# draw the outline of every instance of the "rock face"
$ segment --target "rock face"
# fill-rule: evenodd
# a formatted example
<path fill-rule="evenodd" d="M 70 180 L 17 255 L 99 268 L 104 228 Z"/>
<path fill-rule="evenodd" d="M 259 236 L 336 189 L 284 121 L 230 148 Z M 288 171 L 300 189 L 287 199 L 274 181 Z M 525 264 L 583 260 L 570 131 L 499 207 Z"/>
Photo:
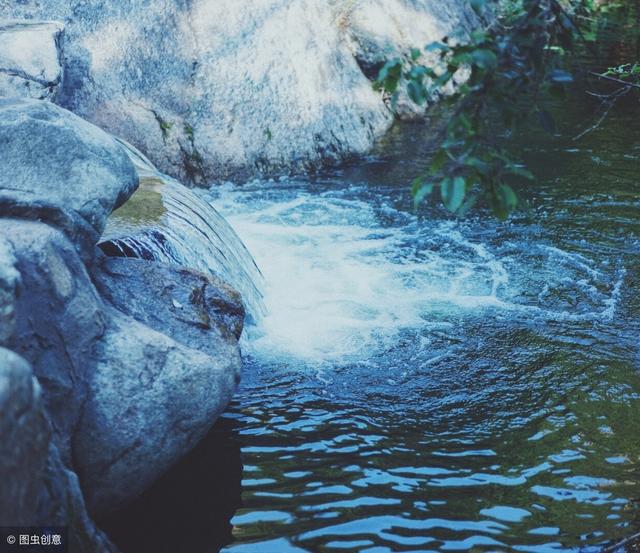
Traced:
<path fill-rule="evenodd" d="M 85 267 L 73 246 L 61 231 L 40 222 L 2 218 L 0 222 L 0 233 L 11 243 L 15 259 L 14 269 L 19 272 L 20 278 L 14 301 L 15 328 L 4 344 L 29 361 L 44 390 L 44 403 L 59 441 L 62 459 L 70 464 L 72 456 L 70 441 L 79 421 L 82 408 L 88 399 L 88 382 L 91 374 L 93 350 L 106 331 L 107 319 L 103 311 L 100 298 L 91 283 Z"/>
<path fill-rule="evenodd" d="M 123 146 L 99 129 L 51 103 L 32 100 L 0 99 L 0 444 L 0 474 L 11 477 L 11 484 L 0 489 L 0 523 L 68 525 L 72 552 L 116 551 L 105 536 L 94 526 L 88 513 L 104 513 L 135 497 L 197 443 L 230 400 L 240 377 L 241 359 L 238 344 L 245 312 L 239 294 L 222 282 L 183 268 L 134 259 L 106 259 L 95 246 L 109 213 L 132 194 L 140 180 Z"/>
<path fill-rule="evenodd" d="M 0 99 L 0 150 L 3 156 L 0 177 L 0 211 L 5 215 L 43 220 L 63 229 L 85 257 L 91 257 L 94 246 L 104 229 L 107 216 L 130 196 L 138 185 L 138 177 L 132 162 L 119 144 L 103 131 L 65 110 L 47 102 L 13 99 Z"/>
<path fill-rule="evenodd" d="M 64 21 L 64 79 L 57 102 L 140 149 L 166 173 L 191 183 L 209 183 L 216 179 L 240 179 L 262 174 L 306 170 L 366 152 L 392 122 L 392 116 L 367 77 L 386 56 L 410 46 L 420 46 L 437 39 L 455 27 L 463 27 L 469 19 L 468 2 L 458 0 L 164 0 L 105 2 L 101 0 L 25 0 L 0 7 L 0 17 L 50 19 Z"/>
<path fill-rule="evenodd" d="M 0 489 L 0 526 L 69 526 L 69 551 L 87 553 L 98 551 L 106 553 L 118 553 L 116 549 L 104 534 L 97 529 L 87 514 L 83 497 L 76 475 L 65 467 L 60 457 L 42 401 L 41 389 L 28 364 L 24 359 L 7 349 L 0 348 L 0 458 L 0 472 L 4 482 Z"/>
<path fill-rule="evenodd" d="M 95 267 L 94 280 L 105 300 L 113 306 L 109 331 L 97 347 L 97 362 L 90 384 L 92 401 L 87 404 L 75 440 L 74 449 L 82 482 L 86 486 L 88 503 L 98 511 L 108 510 L 143 491 L 181 456 L 198 442 L 230 400 L 239 381 L 242 364 L 237 344 L 244 314 L 239 294 L 222 283 L 213 281 L 199 273 L 149 261 L 125 258 L 107 259 Z"/>
<path fill-rule="evenodd" d="M 0 21 L 0 96 L 55 100 L 59 86 L 62 80 L 62 65 L 60 44 L 63 30 L 61 23 L 54 22 L 8 21 Z"/>
<path fill-rule="evenodd" d="M 11 351 L 0 348 L 0 437 L 0 471 L 3 481 L 0 491 L 0 522 L 4 525 L 26 525 L 34 523 L 34 515 L 37 509 L 38 485 L 42 480 L 47 456 L 49 437 L 49 428 L 42 408 L 39 385 L 26 361 Z"/>
<path fill-rule="evenodd" d="M 349 24 L 353 53 L 364 73 L 372 78 L 376 76 L 379 70 L 388 59 L 405 56 L 412 48 L 422 48 L 428 43 L 442 38 L 447 35 L 463 35 L 478 24 L 476 17 L 472 10 L 463 8 L 465 3 L 453 1 L 445 2 L 430 0 L 370 0 L 362 2 L 352 2 L 353 6 L 349 13 Z M 402 119 L 413 119 L 424 115 L 425 108 L 417 105 L 411 101 L 403 86 L 399 86 L 394 113 Z M 435 63 L 437 57 L 431 54 Z"/>

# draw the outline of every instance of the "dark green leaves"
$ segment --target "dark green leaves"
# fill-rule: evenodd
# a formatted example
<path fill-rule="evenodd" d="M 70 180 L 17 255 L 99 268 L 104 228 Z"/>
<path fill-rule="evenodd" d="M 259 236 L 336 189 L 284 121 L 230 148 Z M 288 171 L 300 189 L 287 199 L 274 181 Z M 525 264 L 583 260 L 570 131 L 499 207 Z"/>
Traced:
<path fill-rule="evenodd" d="M 409 96 L 412 101 L 419 105 L 425 104 L 427 100 L 427 92 L 425 86 L 420 82 L 414 80 L 410 80 L 407 86 L 407 91 Z"/>
<path fill-rule="evenodd" d="M 403 62 L 397 57 L 386 62 L 379 72 L 378 78 L 374 83 L 374 87 L 379 90 L 383 90 L 389 93 L 394 93 L 397 89 L 402 76 Z"/>
<path fill-rule="evenodd" d="M 459 176 L 452 178 L 445 178 L 441 184 L 441 196 L 444 204 L 450 211 L 455 212 L 462 206 L 465 197 L 466 189 L 466 182 L 464 178 Z"/>
<path fill-rule="evenodd" d="M 497 67 L 498 61 L 496 54 L 492 51 L 484 48 L 480 48 L 473 51 L 472 56 L 473 61 L 475 65 L 482 69 L 489 70 L 493 70 Z"/>
<path fill-rule="evenodd" d="M 413 182 L 413 196 L 416 204 L 421 204 L 438 186 L 443 204 L 451 211 L 459 215 L 465 213 L 478 202 L 488 205 L 499 219 L 505 219 L 524 202 L 519 200 L 514 187 L 534 178 L 531 172 L 507 154 L 509 134 L 536 120 L 547 133 L 556 134 L 555 120 L 545 106 L 548 97 L 564 97 L 566 85 L 573 83 L 573 76 L 566 70 L 565 55 L 571 51 L 575 35 L 580 32 L 571 8 L 592 0 L 527 0 L 503 3 L 486 0 L 469 0 L 472 9 L 482 15 L 481 20 L 492 22 L 485 28 L 471 32 L 466 41 L 447 37 L 427 45 L 422 50 L 412 49 L 404 58 L 389 60 L 380 71 L 378 87 L 393 95 L 392 107 L 399 87 L 404 85 L 410 99 L 417 105 L 424 105 L 437 93 L 451 109 L 445 136 L 431 162 L 428 173 Z M 640 74 L 640 68 L 636 65 L 610 69 L 610 73 L 623 80 L 629 73 Z M 500 10 L 486 19 L 487 11 L 494 8 Z"/>
<path fill-rule="evenodd" d="M 412 191 L 412 195 L 414 199 L 414 204 L 417 206 L 424 201 L 425 198 L 432 193 L 433 189 L 433 184 L 429 183 L 425 183 L 422 177 L 417 177 L 413 182 Z"/>

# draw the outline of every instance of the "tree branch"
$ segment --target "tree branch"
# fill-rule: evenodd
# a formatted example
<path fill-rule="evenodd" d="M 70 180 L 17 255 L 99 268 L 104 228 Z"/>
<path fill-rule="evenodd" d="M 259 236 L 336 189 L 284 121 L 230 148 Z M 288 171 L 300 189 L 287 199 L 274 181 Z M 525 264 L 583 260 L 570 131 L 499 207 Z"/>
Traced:
<path fill-rule="evenodd" d="M 617 78 L 591 71 L 588 73 L 597 77 L 603 79 L 630 87 L 632 87 L 640 89 L 640 84 L 625 81 Z"/>

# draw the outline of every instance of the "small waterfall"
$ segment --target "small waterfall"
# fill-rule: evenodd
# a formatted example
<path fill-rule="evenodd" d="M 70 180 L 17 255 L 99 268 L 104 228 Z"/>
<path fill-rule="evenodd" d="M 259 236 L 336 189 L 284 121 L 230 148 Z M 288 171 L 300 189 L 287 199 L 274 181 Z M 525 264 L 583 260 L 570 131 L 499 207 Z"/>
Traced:
<path fill-rule="evenodd" d="M 262 291 L 263 278 L 251 255 L 227 221 L 212 207 L 179 182 L 157 171 L 149 160 L 127 143 L 121 141 L 138 170 L 140 186 L 133 196 L 110 216 L 99 246 L 107 255 L 154 260 L 191 268 L 222 279 L 241 293 L 246 307 L 248 321 L 257 322 L 265 314 Z"/>

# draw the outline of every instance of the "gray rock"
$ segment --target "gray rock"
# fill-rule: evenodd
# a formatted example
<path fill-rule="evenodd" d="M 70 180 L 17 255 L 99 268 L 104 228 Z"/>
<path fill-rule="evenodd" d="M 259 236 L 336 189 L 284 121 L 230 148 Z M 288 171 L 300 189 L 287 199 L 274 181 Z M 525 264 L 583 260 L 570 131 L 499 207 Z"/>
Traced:
<path fill-rule="evenodd" d="M 93 523 L 86 509 L 96 514 L 113 508 L 137 495 L 197 443 L 227 405 L 239 381 L 241 362 L 238 341 L 245 313 L 238 293 L 219 281 L 185 269 L 135 260 L 96 260 L 95 245 L 109 214 L 129 197 L 138 183 L 138 174 L 120 142 L 88 123 L 49 102 L 21 99 L 0 99 L 0 345 L 14 351 L 0 349 L 0 472 L 12 482 L 0 490 L 0 513 L 14 512 L 10 522 L 69 526 L 72 552 L 117 551 Z M 87 270 L 89 266 L 107 301 L 102 298 Z M 4 508 L 15 503 L 13 511 Z"/>
<path fill-rule="evenodd" d="M 69 553 L 118 553 L 118 549 L 95 524 L 89 515 L 77 475 L 63 463 L 54 441 L 51 441 L 49 448 L 44 477 L 40 487 L 40 493 L 37 517 L 37 526 L 68 526 Z"/>
<path fill-rule="evenodd" d="M 0 99 L 0 153 L 2 157 L 2 169 L 0 173 L 0 212 L 4 215 L 45 221 L 62 229 L 87 260 L 93 254 L 94 246 L 103 230 L 108 215 L 135 191 L 138 181 L 135 169 L 122 147 L 111 137 L 96 127 L 65 110 L 47 102 L 15 99 Z"/>
<path fill-rule="evenodd" d="M 44 390 L 44 402 L 59 440 L 62 458 L 67 464 L 71 464 L 70 438 L 78 423 L 82 407 L 87 400 L 88 381 L 94 364 L 93 353 L 97 343 L 104 334 L 107 322 L 102 309 L 102 303 L 75 249 L 61 231 L 37 222 L 0 218 L 0 234 L 10 243 L 14 253 L 14 267 L 20 275 L 14 301 L 15 327 L 11 336 L 5 341 L 6 345 L 29 361 Z"/>
<path fill-rule="evenodd" d="M 77 471 L 91 512 L 106 511 L 137 495 L 199 441 L 231 399 L 240 376 L 241 361 L 237 339 L 242 327 L 243 309 L 236 291 L 192 271 L 131 259 L 103 260 L 105 271 L 95 268 L 94 277 L 111 305 L 104 303 L 69 240 L 58 230 L 41 223 L 12 219 L 0 219 L 0 236 L 7 236 L 13 252 L 12 267 L 20 273 L 14 303 L 16 327 L 6 343 L 30 362 L 44 390 L 44 404 L 50 416 L 62 462 Z"/>
<path fill-rule="evenodd" d="M 58 101 L 69 109 L 140 148 L 163 171 L 188 183 L 206 183 L 223 178 L 241 179 L 261 174 L 307 170 L 367 152 L 375 140 L 389 128 L 393 119 L 380 93 L 375 92 L 358 64 L 367 57 L 381 59 L 387 52 L 387 44 L 402 38 L 402 47 L 425 44 L 466 16 L 469 4 L 461 0 L 242 0 L 191 0 L 187 2 L 164 0 L 106 2 L 102 0 L 25 0 L 0 7 L 0 16 L 64 20 L 64 81 Z M 370 11 L 384 27 L 381 39 L 364 17 Z M 446 25 L 439 23 L 446 13 L 451 16 Z M 404 36 L 405 26 L 412 30 Z"/>
<path fill-rule="evenodd" d="M 43 407 L 40 387 L 27 362 L 9 349 L 0 348 L 0 448 L 0 472 L 2 479 L 0 490 L 0 526 L 69 526 L 69 551 L 76 553 L 117 553 L 117 549 L 93 523 L 88 515 L 76 475 L 62 462 Z"/>
<path fill-rule="evenodd" d="M 230 400 L 238 382 L 241 362 L 237 345 L 220 346 L 215 357 L 185 346 L 171 338 L 115 311 L 111 318 L 109 332 L 98 345 L 97 354 L 98 362 L 90 384 L 92 401 L 87 402 L 74 442 L 74 450 L 79 475 L 91 512 L 102 513 L 112 510 L 143 491 L 201 439 Z"/>
<path fill-rule="evenodd" d="M 362 2 L 352 2 L 349 12 L 345 15 L 348 19 L 354 54 L 365 70 L 376 68 L 391 58 L 407 54 L 411 48 L 422 48 L 428 43 L 442 39 L 446 35 L 458 34 L 462 36 L 478 23 L 473 11 L 460 2 L 445 2 L 429 0 L 369 0 Z"/>
<path fill-rule="evenodd" d="M 62 66 L 60 44 L 63 27 L 61 23 L 46 21 L 21 21 L 1 20 L 0 25 L 0 96 L 55 100 L 56 94 L 62 79 Z"/>
<path fill-rule="evenodd" d="M 16 261 L 11 244 L 4 238 L 0 235 L 0 345 L 4 344 L 13 333 L 15 325 L 15 301 L 18 284 L 21 276 L 15 266 Z"/>
<path fill-rule="evenodd" d="M 240 338 L 245 314 L 242 299 L 237 292 L 219 279 L 189 269 L 173 267 L 167 264 L 132 258 L 112 258 L 104 257 L 94 275 L 94 281 L 101 296 L 119 310 L 155 330 L 172 337 L 184 345 L 215 356 Z M 235 346 L 230 356 L 236 357 Z"/>
<path fill-rule="evenodd" d="M 111 310 L 109 328 L 96 350 L 97 366 L 90 383 L 92 400 L 87 403 L 74 442 L 74 452 L 89 505 L 94 512 L 109 511 L 141 492 L 202 438 L 213 422 L 229 402 L 240 377 L 241 359 L 237 341 L 242 328 L 244 309 L 236 291 L 199 273 L 144 260 L 105 258 L 94 271 L 94 280 L 106 300 L 119 311 Z"/>
<path fill-rule="evenodd" d="M 49 429 L 41 405 L 40 387 L 27 362 L 19 356 L 5 348 L 0 348 L 0 472 L 3 480 L 0 489 L 0 526 L 25 526 L 37 523 L 36 513 L 40 488 L 44 473 L 49 443 Z"/>
<path fill-rule="evenodd" d="M 445 2 L 429 0 L 368 0 L 364 2 L 354 2 L 348 16 L 353 53 L 364 72 L 374 78 L 380 68 L 389 59 L 406 57 L 412 48 L 422 49 L 429 43 L 440 40 L 445 36 L 462 37 L 479 24 L 472 9 L 460 2 Z M 402 119 L 415 119 L 424 116 L 426 106 L 418 106 L 409 98 L 404 86 L 400 85 L 393 112 Z M 437 54 L 423 54 L 423 62 L 437 64 Z"/>

